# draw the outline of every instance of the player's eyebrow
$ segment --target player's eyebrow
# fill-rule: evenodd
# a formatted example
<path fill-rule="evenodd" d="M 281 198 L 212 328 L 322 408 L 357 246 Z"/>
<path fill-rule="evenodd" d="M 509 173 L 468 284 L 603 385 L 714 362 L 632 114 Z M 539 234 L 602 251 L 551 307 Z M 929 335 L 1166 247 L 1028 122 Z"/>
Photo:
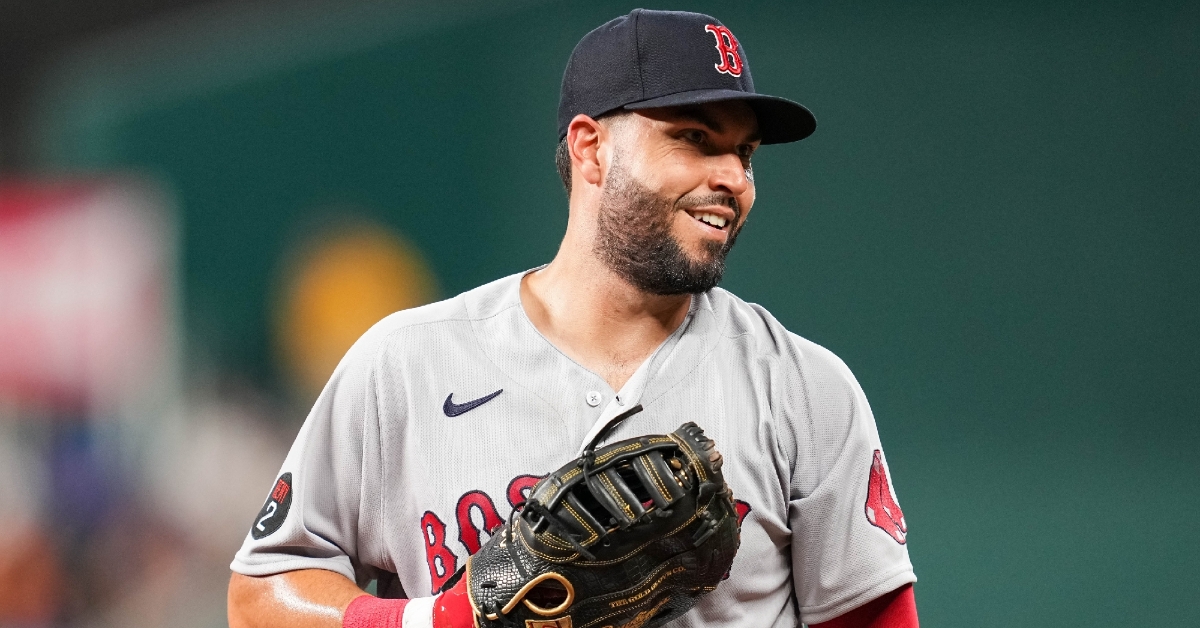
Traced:
<path fill-rule="evenodd" d="M 724 126 L 700 107 L 682 107 L 675 111 L 677 117 L 697 123 L 707 127 L 714 132 L 718 134 L 724 133 Z M 761 141 L 761 132 L 756 128 L 745 141 L 750 142 Z"/>

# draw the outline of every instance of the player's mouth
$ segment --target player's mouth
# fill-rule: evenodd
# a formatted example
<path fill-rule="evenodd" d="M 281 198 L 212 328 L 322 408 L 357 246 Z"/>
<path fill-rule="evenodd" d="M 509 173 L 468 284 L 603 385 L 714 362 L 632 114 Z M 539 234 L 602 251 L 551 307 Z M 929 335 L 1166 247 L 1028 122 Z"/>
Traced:
<path fill-rule="evenodd" d="M 719 232 L 728 232 L 736 220 L 736 212 L 728 207 L 705 207 L 685 210 L 703 229 L 710 232 L 714 231 Z"/>

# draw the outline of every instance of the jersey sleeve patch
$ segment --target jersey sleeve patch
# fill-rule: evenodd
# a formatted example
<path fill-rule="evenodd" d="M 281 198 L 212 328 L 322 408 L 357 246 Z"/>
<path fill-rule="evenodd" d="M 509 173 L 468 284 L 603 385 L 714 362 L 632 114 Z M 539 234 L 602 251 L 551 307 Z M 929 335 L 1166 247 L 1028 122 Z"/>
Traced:
<path fill-rule="evenodd" d="M 288 471 L 278 478 L 266 502 L 257 515 L 251 529 L 251 536 L 256 540 L 262 539 L 278 530 L 282 525 L 290 509 L 292 501 L 292 474 Z"/>
<path fill-rule="evenodd" d="M 866 518 L 873 525 L 884 531 L 898 543 L 906 544 L 907 528 L 903 513 L 894 496 L 883 462 L 881 450 L 876 449 L 874 453 L 870 471 L 865 509 Z"/>

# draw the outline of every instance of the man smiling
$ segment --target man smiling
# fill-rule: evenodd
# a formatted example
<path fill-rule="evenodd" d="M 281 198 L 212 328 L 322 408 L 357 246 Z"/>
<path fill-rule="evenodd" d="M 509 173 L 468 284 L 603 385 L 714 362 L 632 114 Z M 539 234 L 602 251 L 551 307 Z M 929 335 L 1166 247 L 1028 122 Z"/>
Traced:
<path fill-rule="evenodd" d="M 609 119 L 608 129 L 630 133 L 626 126 L 632 122 L 648 132 L 641 138 L 627 138 L 641 149 L 628 154 L 615 151 L 599 203 L 595 251 L 610 270 L 643 292 L 658 295 L 703 293 L 714 287 L 723 275 L 725 258 L 734 243 L 745 213 L 754 201 L 750 157 L 759 142 L 757 133 L 745 137 L 745 130 L 757 128 L 753 112 L 744 103 L 726 102 L 692 106 L 645 110 L 636 120 L 625 112 Z M 721 140 L 735 144 L 732 149 L 740 161 L 729 166 L 743 169 L 747 184 L 733 183 L 736 194 L 729 190 L 704 190 L 694 181 L 700 171 L 693 162 L 729 148 L 716 145 Z M 656 180 L 673 176 L 683 181 L 669 183 L 691 187 L 678 199 L 665 195 L 667 182 L 654 186 Z M 676 232 L 700 238 L 693 252 L 686 251 Z M 655 149 L 675 149 L 668 160 L 653 157 Z"/>
<path fill-rule="evenodd" d="M 853 375 L 832 353 L 789 332 L 766 311 L 718 288 L 727 257 L 756 200 L 751 160 L 760 145 L 797 141 L 814 132 L 815 120 L 800 104 L 755 92 L 744 48 L 725 25 L 703 14 L 638 10 L 599 27 L 581 39 L 567 66 L 560 97 L 557 166 L 569 196 L 568 228 L 556 257 L 546 266 L 499 280 L 440 303 L 394 314 L 373 327 L 347 354 L 310 414 L 255 525 L 232 565 L 230 626 L 359 626 L 466 628 L 483 623 L 452 576 L 534 484 L 638 404 L 645 410 L 607 432 L 605 441 L 669 432 L 683 421 L 694 421 L 719 444 L 742 524 L 741 545 L 727 579 L 671 626 L 726 626 L 917 627 L 905 520 L 894 495 L 871 410 Z M 379 597 L 363 593 L 373 580 Z"/>

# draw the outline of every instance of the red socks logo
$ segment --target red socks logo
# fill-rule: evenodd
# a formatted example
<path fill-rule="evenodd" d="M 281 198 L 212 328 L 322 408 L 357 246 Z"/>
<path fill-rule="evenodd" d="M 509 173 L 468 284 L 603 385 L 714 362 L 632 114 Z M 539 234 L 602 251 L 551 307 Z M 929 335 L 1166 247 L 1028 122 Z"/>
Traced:
<path fill-rule="evenodd" d="M 718 71 L 736 77 L 742 75 L 742 62 L 738 53 L 738 42 L 729 29 L 722 25 L 709 24 L 705 27 L 706 31 L 712 33 L 716 39 L 716 47 L 720 55 L 720 63 L 713 65 Z"/>
<path fill-rule="evenodd" d="M 881 450 L 875 450 L 870 472 L 865 509 L 866 517 L 871 524 L 885 531 L 898 543 L 906 544 L 907 528 L 903 513 L 893 495 L 883 463 Z"/>

